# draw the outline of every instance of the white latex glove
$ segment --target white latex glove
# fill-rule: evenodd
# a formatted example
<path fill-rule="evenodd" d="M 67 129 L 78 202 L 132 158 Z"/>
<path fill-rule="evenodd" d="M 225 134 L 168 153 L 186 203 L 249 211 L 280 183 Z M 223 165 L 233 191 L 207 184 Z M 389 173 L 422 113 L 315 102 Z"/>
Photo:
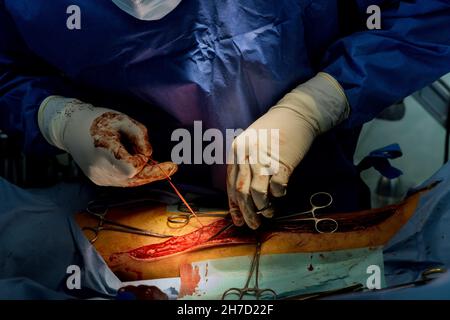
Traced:
<path fill-rule="evenodd" d="M 275 197 L 285 196 L 289 179 L 293 171 L 307 153 L 316 136 L 334 127 L 348 117 L 349 107 L 345 94 L 339 83 L 330 74 L 320 73 L 312 79 L 296 88 L 287 95 L 234 140 L 227 170 L 227 184 L 230 212 L 235 224 L 240 226 L 245 223 L 254 230 L 261 224 L 260 214 L 270 219 L 274 213 L 269 200 L 270 196 Z M 250 143 L 248 138 L 261 130 L 279 129 L 278 152 L 263 139 L 258 138 Z M 266 172 L 270 165 L 267 159 L 278 165 L 278 170 L 271 172 Z M 251 152 L 258 155 L 257 161 L 249 161 Z M 244 158 L 236 156 L 240 153 L 245 155 Z"/>
<path fill-rule="evenodd" d="M 75 99 L 56 96 L 50 96 L 42 102 L 38 114 L 38 120 L 40 131 L 49 143 L 71 154 L 75 161 L 86 175 L 95 183 L 102 186 L 113 186 L 128 187 L 141 185 L 166 178 L 164 171 L 169 176 L 176 172 L 178 166 L 171 162 L 162 163 L 156 166 L 151 158 L 152 148 L 149 142 L 147 131 L 145 126 L 124 114 L 110 109 L 98 108 Z"/>

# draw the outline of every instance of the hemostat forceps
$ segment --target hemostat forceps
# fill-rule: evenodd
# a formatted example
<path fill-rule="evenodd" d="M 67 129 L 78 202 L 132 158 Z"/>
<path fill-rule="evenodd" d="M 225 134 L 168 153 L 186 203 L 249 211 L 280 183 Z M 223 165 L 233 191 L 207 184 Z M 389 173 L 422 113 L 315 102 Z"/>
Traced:
<path fill-rule="evenodd" d="M 310 198 L 311 209 L 310 210 L 285 216 L 278 217 L 273 220 L 277 221 L 281 221 L 286 220 L 293 221 L 313 221 L 315 225 L 315 230 L 319 233 L 334 233 L 338 228 L 338 223 L 335 219 L 329 218 L 317 218 L 316 210 L 323 209 L 329 207 L 333 201 L 331 194 L 324 192 L 320 192 L 313 194 Z M 308 214 L 312 216 L 309 217 L 303 217 Z"/>
<path fill-rule="evenodd" d="M 275 300 L 277 296 L 275 291 L 271 289 L 259 289 L 259 269 L 261 249 L 261 244 L 259 241 L 256 246 L 256 250 L 252 260 L 249 274 L 244 288 L 231 288 L 225 291 L 222 296 L 223 301 L 227 296 L 232 295 L 237 295 L 239 298 L 241 301 L 245 295 L 252 295 L 258 300 L 265 295 L 271 295 Z M 249 286 L 255 272 L 255 278 L 254 287 L 249 287 Z"/>
<path fill-rule="evenodd" d="M 83 227 L 82 230 L 87 231 L 93 235 L 89 239 L 90 243 L 94 243 L 98 238 L 99 233 L 104 230 L 107 230 L 119 232 L 154 237 L 161 238 L 168 238 L 173 237 L 170 235 L 162 234 L 154 232 L 123 224 L 106 218 L 106 214 L 108 213 L 108 207 L 106 206 L 102 207 L 95 204 L 95 202 L 90 202 L 86 209 L 86 213 L 98 220 L 97 226 L 93 227 Z M 94 211 L 94 207 L 95 208 L 99 209 L 99 207 L 102 209 L 98 212 Z"/>

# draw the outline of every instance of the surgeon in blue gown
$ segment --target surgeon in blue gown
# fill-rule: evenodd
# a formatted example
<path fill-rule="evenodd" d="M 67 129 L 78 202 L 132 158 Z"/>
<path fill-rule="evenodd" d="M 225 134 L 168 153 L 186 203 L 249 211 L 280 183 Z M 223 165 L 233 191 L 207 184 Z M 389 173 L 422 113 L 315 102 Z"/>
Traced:
<path fill-rule="evenodd" d="M 353 162 L 353 155 L 362 123 L 370 120 L 386 107 L 437 79 L 450 70 L 450 0 L 281 0 L 277 1 L 143 0 L 57 0 L 0 0 L 0 128 L 9 133 L 21 135 L 25 152 L 49 155 L 64 151 L 70 153 L 83 171 L 95 184 L 106 186 L 137 186 L 164 178 L 160 171 L 172 175 L 177 167 L 169 161 L 157 166 L 150 159 L 169 160 L 174 143 L 170 136 L 175 129 L 184 128 L 192 131 L 194 121 L 202 121 L 203 130 L 215 128 L 225 133 L 226 129 L 246 129 L 234 140 L 231 151 L 241 149 L 252 129 L 279 129 L 279 153 L 264 147 L 263 141 L 257 140 L 252 148 L 260 150 L 279 164 L 278 170 L 268 174 L 260 164 L 247 161 L 225 165 L 180 165 L 177 179 L 228 191 L 230 211 L 236 224 L 257 228 L 263 219 L 274 216 L 272 199 L 283 198 L 287 204 L 300 202 L 316 191 L 328 191 L 335 196 L 334 210 L 356 210 L 369 206 L 369 195 Z M 381 30 L 367 30 L 367 7 L 376 4 L 381 8 Z"/>

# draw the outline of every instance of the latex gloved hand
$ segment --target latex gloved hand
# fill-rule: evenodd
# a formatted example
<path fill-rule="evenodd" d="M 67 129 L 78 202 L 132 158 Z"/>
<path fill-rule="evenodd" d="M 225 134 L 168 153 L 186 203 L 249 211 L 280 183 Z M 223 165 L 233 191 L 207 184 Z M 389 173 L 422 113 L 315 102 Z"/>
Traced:
<path fill-rule="evenodd" d="M 148 140 L 147 130 L 145 126 L 124 114 L 110 109 L 98 108 L 75 99 L 56 96 L 50 96 L 42 102 L 38 114 L 38 120 L 40 131 L 49 143 L 71 154 L 74 159 L 86 176 L 99 186 L 118 186 L 123 187 L 138 186 L 166 178 L 165 172 L 169 176 L 176 172 L 178 166 L 171 162 L 162 163 L 157 166 L 151 161 L 152 148 Z"/>
<path fill-rule="evenodd" d="M 280 197 L 285 196 L 289 179 L 293 171 L 307 153 L 315 138 L 338 124 L 348 117 L 349 107 L 344 91 L 336 80 L 327 73 L 319 73 L 316 77 L 301 85 L 289 93 L 265 114 L 256 121 L 233 141 L 232 150 L 227 170 L 227 184 L 230 212 L 235 224 L 240 226 L 245 223 L 254 230 L 261 224 L 260 214 L 267 218 L 271 218 L 275 214 L 270 204 L 270 197 Z M 278 149 L 270 144 L 269 132 L 278 129 Z M 255 132 L 267 132 L 266 139 L 262 139 L 263 135 L 257 135 L 255 140 Z M 252 160 L 251 152 L 257 155 L 257 161 Z"/>

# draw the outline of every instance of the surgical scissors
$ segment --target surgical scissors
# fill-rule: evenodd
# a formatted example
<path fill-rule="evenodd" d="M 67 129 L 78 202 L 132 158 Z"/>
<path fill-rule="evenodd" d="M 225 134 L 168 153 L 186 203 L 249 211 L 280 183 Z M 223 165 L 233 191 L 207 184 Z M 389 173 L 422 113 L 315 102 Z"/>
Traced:
<path fill-rule="evenodd" d="M 178 228 L 182 228 L 188 225 L 189 224 L 191 219 L 195 217 L 192 213 L 188 212 L 181 212 L 179 213 L 175 213 L 170 215 L 167 219 L 167 224 L 169 227 L 177 229 Z M 230 213 L 226 212 L 198 212 L 197 210 L 196 215 L 198 217 L 212 217 L 212 218 L 216 217 L 225 218 Z"/>
<path fill-rule="evenodd" d="M 230 295 L 237 295 L 239 298 L 241 301 L 245 295 L 253 295 L 258 300 L 265 295 L 271 295 L 275 301 L 276 297 L 277 299 L 277 295 L 275 291 L 271 289 L 259 289 L 259 269 L 261 250 L 261 242 L 256 243 L 256 250 L 252 260 L 249 274 L 245 284 L 244 288 L 231 288 L 225 291 L 222 296 L 222 300 L 225 300 L 226 297 Z M 254 287 L 249 287 L 252 278 L 255 272 L 255 282 Z"/>
<path fill-rule="evenodd" d="M 105 206 L 101 212 L 97 212 L 93 211 L 93 207 L 95 202 L 90 202 L 87 207 L 85 211 L 90 215 L 98 220 L 97 226 L 93 227 L 83 227 L 82 230 L 91 232 L 93 236 L 89 238 L 90 243 L 94 243 L 98 238 L 100 232 L 106 230 L 139 235 L 161 238 L 169 238 L 173 236 L 171 235 L 162 234 L 146 230 L 123 224 L 114 221 L 106 218 L 106 214 L 108 213 L 108 207 Z"/>
<path fill-rule="evenodd" d="M 335 219 L 329 218 L 317 218 L 316 213 L 317 210 L 327 208 L 333 203 L 333 199 L 330 193 L 324 192 L 317 192 L 310 197 L 310 201 L 311 209 L 307 211 L 292 214 L 287 216 L 283 216 L 275 218 L 274 220 L 279 221 L 287 220 L 290 221 L 313 221 L 315 225 L 315 230 L 319 233 L 334 233 L 338 228 L 338 223 Z M 303 216 L 308 215 L 306 214 L 311 214 L 311 217 L 304 218 Z"/>

